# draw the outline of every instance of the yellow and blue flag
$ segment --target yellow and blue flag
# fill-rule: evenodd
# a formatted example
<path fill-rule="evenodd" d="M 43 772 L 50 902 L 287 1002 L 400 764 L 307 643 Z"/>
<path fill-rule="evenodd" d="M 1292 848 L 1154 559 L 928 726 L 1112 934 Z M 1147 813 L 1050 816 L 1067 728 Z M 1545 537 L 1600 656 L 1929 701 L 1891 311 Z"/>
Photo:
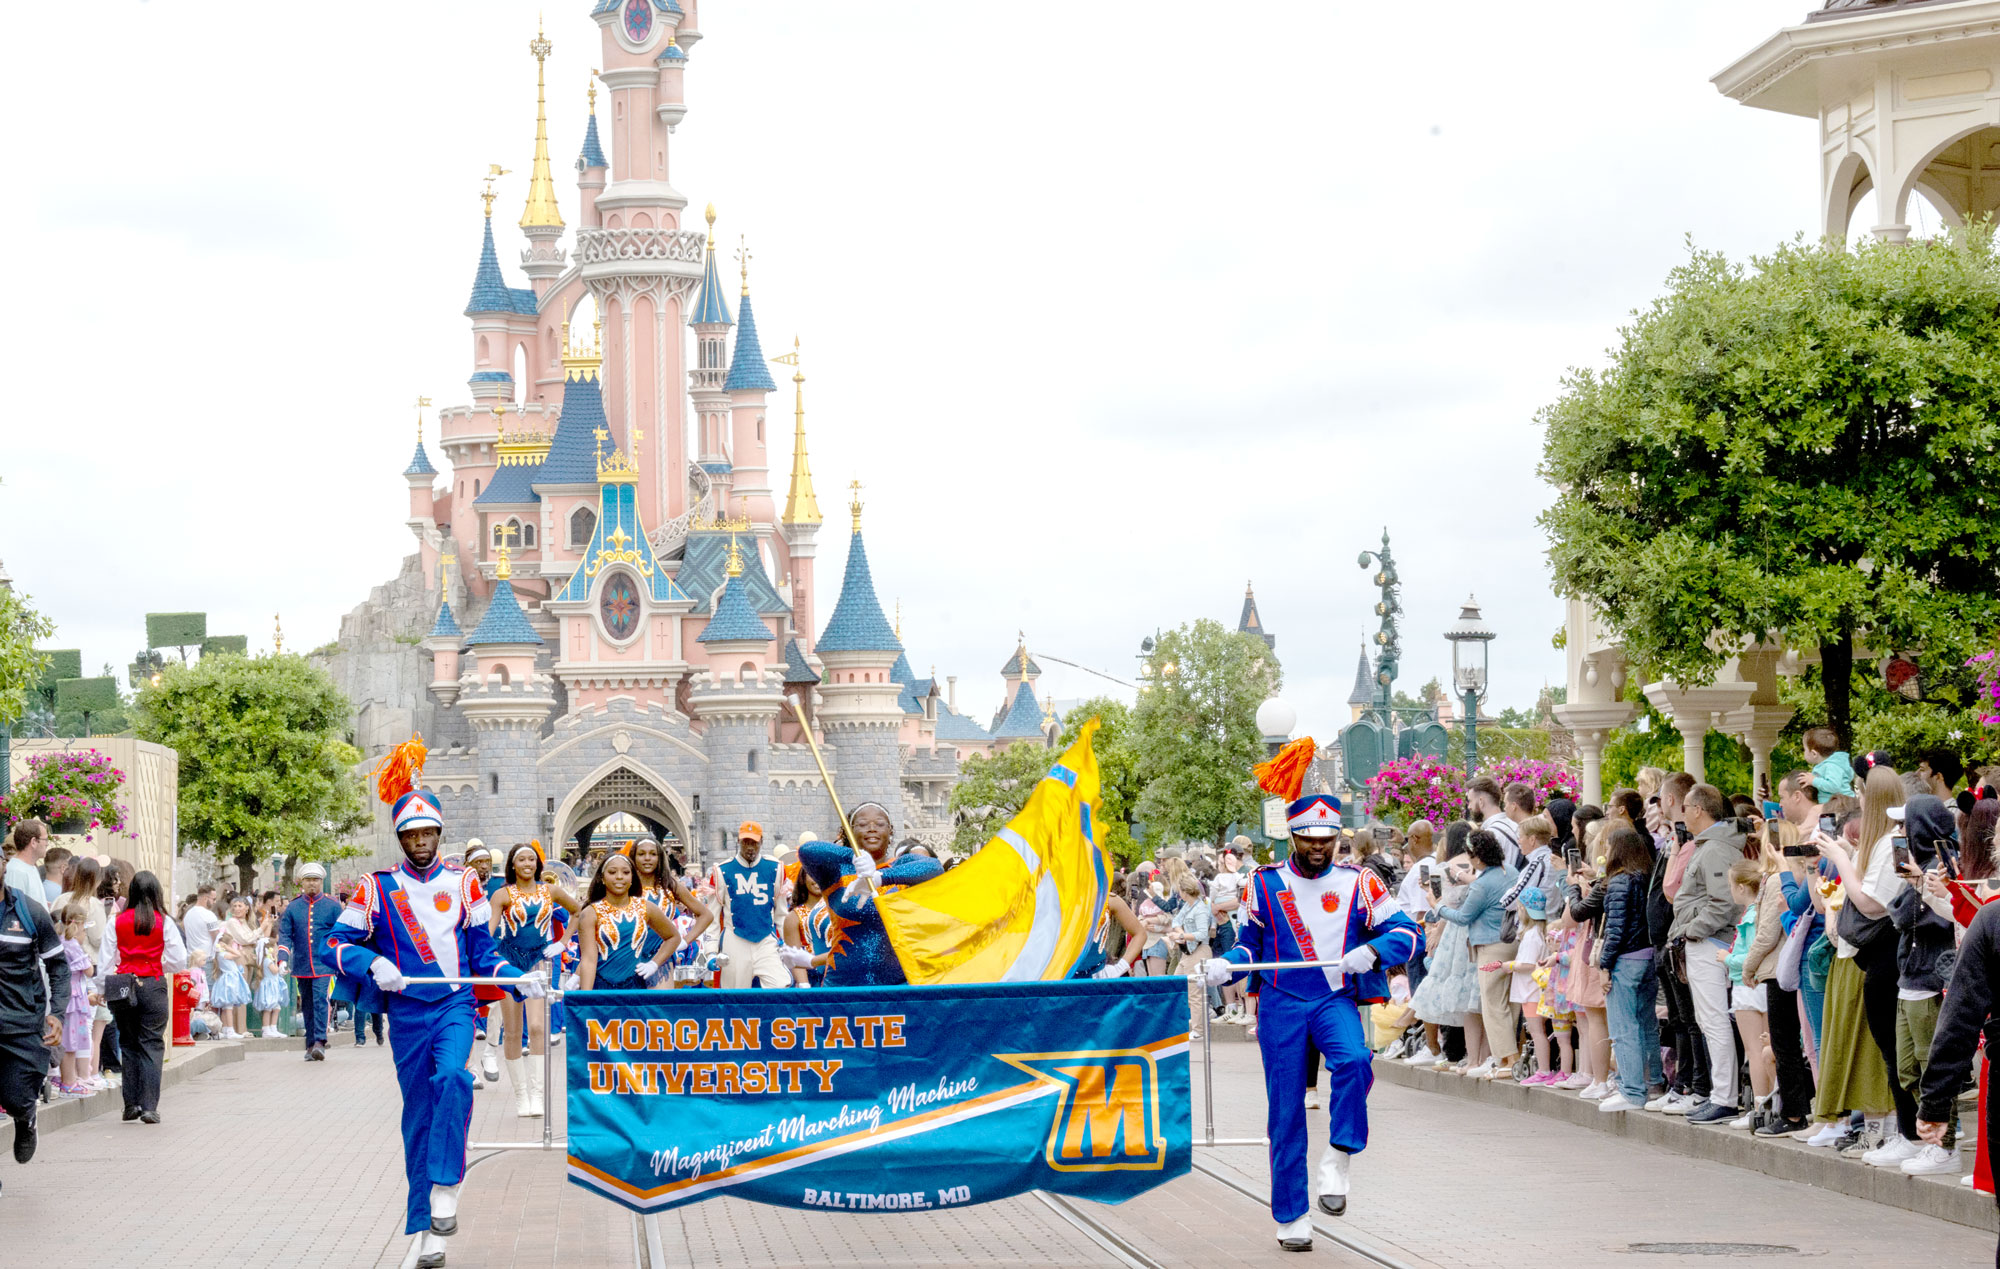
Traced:
<path fill-rule="evenodd" d="M 1020 812 L 995 837 L 963 863 L 936 878 L 877 896 L 876 907 L 910 984 L 928 985 L 1057 980 L 1067 978 L 1089 951 L 1110 885 L 1110 860 L 1095 838 L 1094 819 L 1101 801 L 1100 773 L 1091 743 L 1099 722 L 1093 718 L 1039 783 Z"/>

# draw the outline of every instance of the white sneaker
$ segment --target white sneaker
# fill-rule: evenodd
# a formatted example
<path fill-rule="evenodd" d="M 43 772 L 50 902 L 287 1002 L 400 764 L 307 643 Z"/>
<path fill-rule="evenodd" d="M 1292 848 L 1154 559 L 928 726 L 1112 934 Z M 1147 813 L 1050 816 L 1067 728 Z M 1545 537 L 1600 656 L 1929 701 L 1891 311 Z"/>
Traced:
<path fill-rule="evenodd" d="M 1497 1062 L 1495 1058 L 1490 1056 L 1482 1062 L 1464 1071 L 1463 1074 L 1470 1078 L 1481 1079 L 1491 1075 L 1496 1068 Z"/>
<path fill-rule="evenodd" d="M 1577 1071 L 1564 1080 L 1552 1085 L 1553 1088 L 1570 1091 L 1578 1091 L 1590 1087 L 1593 1082 L 1587 1073 Z"/>
<path fill-rule="evenodd" d="M 1962 1171 L 1957 1151 L 1948 1151 L 1937 1145 L 1925 1144 L 1914 1155 L 1902 1161 L 1900 1167 L 1903 1172 L 1915 1175 L 1955 1173 Z"/>
<path fill-rule="evenodd" d="M 1426 1049 L 1419 1049 L 1416 1053 L 1406 1060 L 1406 1065 L 1414 1067 L 1427 1067 L 1434 1066 L 1442 1060 L 1440 1053 Z"/>
<path fill-rule="evenodd" d="M 1590 1082 L 1578 1093 L 1579 1098 L 1587 1100 L 1600 1100 L 1610 1095 L 1614 1090 L 1612 1086 L 1604 1083 Z"/>
<path fill-rule="evenodd" d="M 1871 1166 L 1880 1167 L 1896 1167 L 1919 1154 L 1920 1150 L 1918 1143 L 1898 1134 L 1890 1136 L 1880 1147 L 1863 1154 L 1863 1161 Z"/>
<path fill-rule="evenodd" d="M 1598 1103 L 1598 1111 L 1603 1112 L 1618 1112 L 1641 1109 L 1640 1106 L 1630 1101 L 1620 1092 L 1614 1091 Z"/>
<path fill-rule="evenodd" d="M 1960 1185 L 1968 1188 L 1972 1188 L 1974 1184 L 1974 1175 L 1969 1173 L 1962 1176 L 1959 1183 Z"/>
<path fill-rule="evenodd" d="M 1805 1144 L 1811 1147 L 1829 1147 L 1843 1135 L 1844 1127 L 1841 1122 L 1836 1121 L 1825 1125 L 1816 1133 L 1806 1139 Z"/>
<path fill-rule="evenodd" d="M 1747 1112 L 1728 1122 L 1728 1126 L 1734 1129 L 1748 1129 L 1751 1125 L 1753 1118 L 1753 1113 Z"/>
<path fill-rule="evenodd" d="M 1304 1108 L 1310 1110 L 1317 1110 L 1322 1108 L 1322 1102 L 1317 1086 L 1307 1087 L 1304 1095 L 1303 1104 Z"/>
<path fill-rule="evenodd" d="M 1646 1111 L 1658 1113 L 1666 1112 L 1668 1107 L 1674 1099 L 1674 1095 L 1669 1090 L 1646 1102 L 1642 1108 Z"/>
<path fill-rule="evenodd" d="M 498 1082 L 501 1071 L 500 1060 L 497 1047 L 490 1042 L 485 1045 L 480 1064 L 480 1070 L 486 1082 Z"/>

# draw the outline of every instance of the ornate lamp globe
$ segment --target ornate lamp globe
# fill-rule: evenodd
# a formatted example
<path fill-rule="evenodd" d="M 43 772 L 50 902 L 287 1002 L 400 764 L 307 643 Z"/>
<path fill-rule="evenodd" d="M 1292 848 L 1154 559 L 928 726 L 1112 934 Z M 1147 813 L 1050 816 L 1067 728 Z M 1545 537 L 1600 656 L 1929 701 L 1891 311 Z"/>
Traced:
<path fill-rule="evenodd" d="M 1297 721 L 1296 709 L 1276 697 L 1268 699 L 1258 707 L 1255 720 L 1260 736 L 1267 741 L 1289 739 Z"/>
<path fill-rule="evenodd" d="M 1484 623 L 1476 596 L 1469 595 L 1462 607 L 1458 619 L 1447 628 L 1443 636 L 1452 643 L 1452 659 L 1454 683 L 1461 694 L 1470 693 L 1483 697 L 1486 691 L 1488 679 L 1488 646 L 1497 634 Z"/>

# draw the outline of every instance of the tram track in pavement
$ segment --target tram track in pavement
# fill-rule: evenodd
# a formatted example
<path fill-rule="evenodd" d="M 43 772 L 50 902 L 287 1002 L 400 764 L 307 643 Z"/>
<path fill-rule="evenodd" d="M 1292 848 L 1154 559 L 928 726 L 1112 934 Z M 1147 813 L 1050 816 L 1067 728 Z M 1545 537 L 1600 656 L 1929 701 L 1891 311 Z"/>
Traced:
<path fill-rule="evenodd" d="M 1085 1206 L 1065 1197 L 1038 1190 L 1031 1194 L 1104 1252 L 1130 1269 L 1182 1269 L 1140 1248 L 1099 1217 L 1090 1213 Z M 1316 1238 L 1322 1238 L 1379 1269 L 1413 1269 L 1409 1264 L 1329 1224 L 1315 1213 L 1312 1225 Z M 1237 1178 L 1196 1160 L 1191 1163 L 1192 1173 L 1208 1179 L 1268 1210 L 1269 1198 Z"/>

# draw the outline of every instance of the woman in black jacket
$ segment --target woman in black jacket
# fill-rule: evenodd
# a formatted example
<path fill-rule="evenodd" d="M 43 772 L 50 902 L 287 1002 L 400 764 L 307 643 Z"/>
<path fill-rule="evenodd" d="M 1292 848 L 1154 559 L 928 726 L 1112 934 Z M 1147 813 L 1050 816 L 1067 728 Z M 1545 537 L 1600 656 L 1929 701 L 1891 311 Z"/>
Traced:
<path fill-rule="evenodd" d="M 1588 899 L 1571 887 L 1571 916 L 1576 917 L 1580 908 L 1601 912 L 1600 966 L 1611 973 L 1606 999 L 1608 1025 L 1617 1062 L 1617 1091 L 1598 1104 L 1601 1111 L 1616 1112 L 1643 1108 L 1650 1087 L 1664 1083 L 1656 1014 L 1657 970 L 1646 905 L 1653 869 L 1652 851 L 1644 836 L 1626 822 L 1614 820 L 1607 835 L 1606 877 L 1597 883 Z"/>

